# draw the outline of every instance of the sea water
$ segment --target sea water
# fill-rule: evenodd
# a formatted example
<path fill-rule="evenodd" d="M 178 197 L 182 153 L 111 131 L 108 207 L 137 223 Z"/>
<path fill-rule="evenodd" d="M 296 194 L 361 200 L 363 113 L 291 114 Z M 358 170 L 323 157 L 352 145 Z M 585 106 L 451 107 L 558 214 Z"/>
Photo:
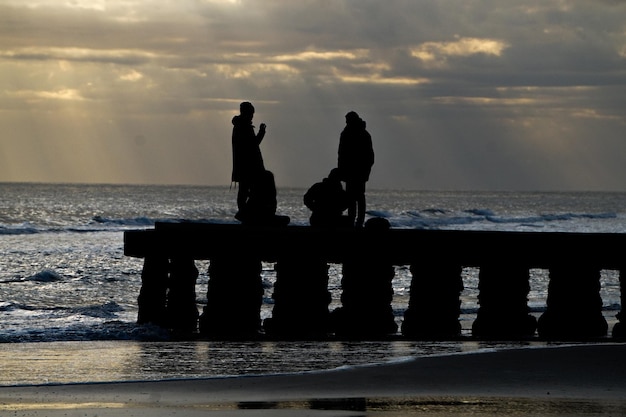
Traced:
<path fill-rule="evenodd" d="M 1 385 L 68 382 L 180 378 L 307 371 L 359 364 L 384 362 L 422 355 L 470 351 L 491 347 L 495 344 L 467 342 L 416 342 L 400 340 L 385 342 L 175 342 L 161 328 L 137 325 L 137 297 L 141 284 L 142 260 L 123 256 L 123 231 L 152 228 L 156 221 L 194 220 L 234 224 L 236 190 L 228 187 L 114 185 L 31 184 L 0 183 L 0 349 Z M 465 192 L 386 190 L 367 190 L 368 216 L 386 217 L 394 228 L 431 229 L 626 233 L 626 193 L 588 192 Z M 461 296 L 461 322 L 464 334 L 468 334 L 477 311 L 478 270 L 466 267 L 463 271 L 464 290 Z M 303 189 L 284 189 L 278 188 L 278 213 L 289 216 L 293 225 L 307 225 L 310 212 L 302 203 Z M 621 306 L 617 271 L 603 270 L 601 279 L 604 314 L 611 327 Z M 395 319 L 399 325 L 408 304 L 411 275 L 407 266 L 398 266 L 393 282 Z M 529 306 L 537 317 L 544 311 L 547 293 L 547 271 L 531 270 Z M 275 281 L 274 264 L 264 263 L 262 276 L 265 290 L 261 318 L 271 316 L 273 285 Z M 196 289 L 199 312 L 206 303 L 208 261 L 196 261 L 199 272 Z M 330 265 L 331 310 L 340 306 L 341 265 Z"/>

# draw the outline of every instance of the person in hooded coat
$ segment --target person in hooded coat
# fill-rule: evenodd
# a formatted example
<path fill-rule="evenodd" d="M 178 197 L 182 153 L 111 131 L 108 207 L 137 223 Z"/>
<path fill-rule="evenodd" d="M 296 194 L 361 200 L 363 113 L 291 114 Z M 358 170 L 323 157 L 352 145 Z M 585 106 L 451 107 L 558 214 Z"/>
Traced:
<path fill-rule="evenodd" d="M 366 123 L 355 111 L 351 111 L 345 115 L 346 125 L 341 133 L 338 151 L 338 167 L 342 179 L 346 184 L 346 191 L 349 197 L 348 216 L 353 220 L 356 227 L 363 227 L 366 207 L 365 189 L 365 185 L 369 178 L 374 161 L 374 154 L 371 135 L 366 129 Z"/>
<path fill-rule="evenodd" d="M 265 168 L 261 151 L 260 146 L 266 132 L 266 126 L 264 122 L 260 124 L 258 133 L 255 133 L 254 127 L 252 121 L 255 111 L 254 106 L 249 102 L 242 102 L 240 105 L 240 114 L 233 117 L 232 122 L 233 126 L 232 137 L 232 147 L 233 167 L 231 180 L 239 185 L 237 197 L 237 204 L 239 211 L 244 208 L 250 195 L 252 185 L 257 178 L 263 175 Z"/>
<path fill-rule="evenodd" d="M 235 218 L 244 224 L 262 226 L 286 226 L 290 221 L 290 217 L 276 214 L 277 206 L 277 194 L 274 176 L 271 171 L 265 170 L 254 178 L 250 186 L 250 192 L 247 201 L 239 210 Z"/>
<path fill-rule="evenodd" d="M 343 212 L 348 208 L 348 196 L 342 185 L 338 168 L 333 168 L 325 179 L 312 185 L 303 196 L 303 202 L 312 212 L 309 220 L 311 226 L 318 227 L 344 227 L 352 224 L 347 216 L 343 216 Z"/>

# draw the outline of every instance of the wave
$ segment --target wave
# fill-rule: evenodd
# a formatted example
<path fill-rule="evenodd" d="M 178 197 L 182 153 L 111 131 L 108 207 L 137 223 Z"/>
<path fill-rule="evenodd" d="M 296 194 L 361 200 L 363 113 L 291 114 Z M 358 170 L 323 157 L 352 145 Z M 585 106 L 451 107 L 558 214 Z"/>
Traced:
<path fill-rule="evenodd" d="M 21 223 L 23 224 L 11 225 L 4 225 L 0 224 L 0 235 L 17 235 L 34 234 L 39 232 L 40 230 L 32 225 L 28 223 Z"/>
<path fill-rule="evenodd" d="M 69 326 L 49 326 L 44 329 L 23 328 L 3 331 L 0 335 L 0 343 L 22 343 L 45 342 L 76 341 L 111 341 L 116 340 L 153 341 L 166 341 L 172 338 L 164 329 L 157 326 L 149 325 L 141 325 L 120 321 L 108 321 L 108 322 L 96 324 L 89 323 L 81 324 L 76 324 Z"/>
<path fill-rule="evenodd" d="M 510 231 L 534 229 L 542 230 L 584 231 L 585 222 L 606 221 L 610 231 L 618 231 L 611 229 L 619 215 L 614 212 L 592 213 L 550 213 L 526 216 L 510 215 L 499 215 L 488 209 L 471 209 L 460 211 L 453 211 L 437 208 L 430 208 L 422 210 L 409 210 L 401 212 L 395 212 L 383 210 L 371 210 L 366 213 L 371 217 L 379 217 L 387 219 L 393 228 L 408 229 L 439 230 L 454 229 L 459 230 L 481 228 L 487 230 L 506 230 Z M 143 216 L 124 218 L 108 217 L 97 214 L 84 224 L 50 225 L 36 225 L 32 223 L 10 224 L 0 224 L 0 235 L 30 235 L 44 233 L 74 233 L 119 232 L 128 230 L 153 228 L 156 222 L 198 222 L 218 224 L 239 224 L 233 217 L 209 218 L 150 217 Z M 302 219 L 292 216 L 290 224 L 294 226 L 308 226 L 308 218 Z M 594 222 L 595 228 L 601 223 Z"/>
<path fill-rule="evenodd" d="M 106 218 L 101 216 L 94 216 L 92 220 L 92 224 L 100 224 L 114 226 L 150 227 L 154 226 L 156 222 L 165 223 L 181 223 L 185 222 L 212 223 L 216 223 L 220 224 L 225 223 L 239 223 L 234 218 L 224 219 L 219 218 L 215 219 L 208 219 L 200 218 L 196 219 L 174 218 L 156 218 L 140 217 L 125 219 Z"/>
<path fill-rule="evenodd" d="M 82 233 L 116 231 L 122 231 L 143 228 L 152 228 L 158 222 L 200 222 L 220 224 L 236 224 L 239 222 L 232 218 L 198 219 L 174 218 L 157 218 L 143 217 L 121 218 L 110 218 L 97 215 L 84 224 L 50 225 L 46 224 L 36 225 L 30 223 L 16 224 L 0 224 L 0 236 L 4 235 L 8 236 L 13 235 L 29 235 L 45 233 Z"/>
<path fill-rule="evenodd" d="M 62 281 L 64 278 L 62 275 L 51 269 L 45 269 L 33 275 L 25 277 L 17 277 L 0 280 L 1 285 L 2 284 L 20 283 L 27 282 L 35 282 L 46 283 Z"/>
<path fill-rule="evenodd" d="M 394 228 L 415 229 L 452 229 L 457 228 L 462 229 L 466 226 L 479 225 L 489 229 L 489 226 L 509 225 L 511 231 L 519 227 L 526 228 L 530 227 L 539 228 L 555 223 L 565 223 L 583 220 L 605 220 L 618 218 L 617 214 L 612 212 L 600 213 L 552 213 L 530 216 L 501 216 L 488 209 L 473 209 L 465 210 L 461 214 L 435 208 L 417 211 L 407 211 L 397 215 L 384 211 L 368 211 L 369 215 L 388 219 Z"/>
<path fill-rule="evenodd" d="M 14 301 L 2 301 L 0 305 L 0 312 L 4 313 L 4 327 L 0 335 L 0 343 L 44 342 L 65 341 L 122 340 L 165 340 L 170 334 L 158 326 L 146 325 L 139 325 L 132 321 L 121 318 L 121 314 L 125 313 L 125 308 L 113 301 L 100 304 L 81 306 L 59 306 L 51 307 L 29 305 Z M 30 324 L 25 326 L 25 321 Z"/>
<path fill-rule="evenodd" d="M 611 213 L 582 214 L 572 213 L 561 213 L 559 214 L 547 214 L 538 216 L 520 217 L 513 217 L 509 218 L 492 215 L 486 215 L 485 219 L 494 223 L 517 223 L 521 224 L 554 222 L 575 220 L 582 219 L 608 219 L 617 218 L 617 213 Z"/>
<path fill-rule="evenodd" d="M 150 226 L 154 224 L 156 220 L 145 217 L 138 217 L 127 219 L 114 219 L 108 218 L 98 215 L 97 215 L 92 218 L 92 222 L 95 224 L 100 224 L 128 226 Z"/>
<path fill-rule="evenodd" d="M 63 278 L 60 274 L 53 270 L 49 269 L 44 270 L 39 272 L 29 277 L 25 278 L 26 281 L 44 282 L 46 283 L 50 282 L 54 282 L 63 280 Z"/>

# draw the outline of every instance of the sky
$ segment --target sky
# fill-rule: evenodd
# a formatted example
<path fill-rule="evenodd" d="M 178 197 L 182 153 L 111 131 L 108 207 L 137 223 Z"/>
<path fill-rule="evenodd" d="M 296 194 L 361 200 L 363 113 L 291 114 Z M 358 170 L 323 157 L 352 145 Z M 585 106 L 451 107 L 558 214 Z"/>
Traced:
<path fill-rule="evenodd" d="M 38 182 L 230 185 L 232 120 L 242 101 L 251 101 L 256 108 L 254 124 L 267 123 L 267 134 L 261 146 L 266 167 L 275 174 L 277 187 L 307 187 L 325 177 L 336 164 L 338 142 L 347 111 L 356 111 L 365 120 L 373 141 L 376 161 L 367 187 L 371 189 L 558 191 L 626 191 L 626 0 L 29 0 L 0 0 L 0 182 Z"/>

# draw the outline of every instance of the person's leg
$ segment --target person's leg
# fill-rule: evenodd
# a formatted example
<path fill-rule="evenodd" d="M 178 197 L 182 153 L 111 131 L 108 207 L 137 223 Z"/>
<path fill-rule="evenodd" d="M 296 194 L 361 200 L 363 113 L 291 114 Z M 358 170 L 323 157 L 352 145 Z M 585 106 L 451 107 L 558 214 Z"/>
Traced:
<path fill-rule="evenodd" d="M 249 195 L 250 185 L 248 181 L 240 181 L 238 185 L 239 186 L 237 196 L 237 206 L 240 211 L 245 207 L 247 200 Z"/>
<path fill-rule="evenodd" d="M 356 183 L 357 188 L 356 188 L 355 192 L 357 211 L 356 221 L 355 226 L 358 227 L 362 227 L 364 223 L 366 207 L 365 187 L 365 183 L 364 182 L 360 183 Z"/>
<path fill-rule="evenodd" d="M 346 192 L 348 199 L 348 217 L 353 225 L 357 215 L 357 191 L 358 187 L 355 187 L 355 183 L 350 181 L 346 181 Z"/>

